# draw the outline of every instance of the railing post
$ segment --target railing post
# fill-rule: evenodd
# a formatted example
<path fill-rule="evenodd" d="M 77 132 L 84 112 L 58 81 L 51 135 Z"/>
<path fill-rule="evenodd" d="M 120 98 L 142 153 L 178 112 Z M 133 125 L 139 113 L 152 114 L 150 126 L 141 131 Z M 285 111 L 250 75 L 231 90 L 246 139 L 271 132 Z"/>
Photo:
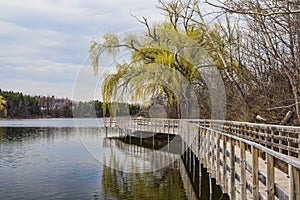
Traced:
<path fill-rule="evenodd" d="M 289 139 L 288 142 L 288 156 L 291 156 L 292 155 L 290 151 L 289 147 L 291 147 L 291 143 Z M 286 137 L 290 137 L 290 133 L 288 132 L 285 133 L 289 135 Z"/>
<path fill-rule="evenodd" d="M 246 182 L 246 159 L 245 144 L 242 142 L 240 142 L 240 154 L 241 170 L 241 181 L 240 179 L 241 187 L 241 199 L 247 199 Z"/>
<path fill-rule="evenodd" d="M 268 154 L 267 155 L 267 178 L 266 182 L 267 190 L 267 200 L 274 200 L 275 198 L 275 193 L 274 186 L 275 182 L 274 165 L 274 157 Z"/>
<path fill-rule="evenodd" d="M 212 178 L 216 178 L 216 173 L 215 158 L 215 144 L 216 146 L 215 141 L 215 131 L 211 131 L 210 135 L 211 139 L 210 138 L 211 144 L 210 144 L 211 160 L 211 170 Z"/>
<path fill-rule="evenodd" d="M 183 128 L 183 123 L 181 120 L 180 123 L 179 133 L 181 136 L 182 145 L 182 149 L 181 153 L 184 159 L 185 159 L 185 137 L 184 139 L 185 132 L 184 134 L 185 130 Z"/>
<path fill-rule="evenodd" d="M 228 193 L 228 189 L 227 176 L 227 169 L 226 154 L 227 149 L 226 136 L 223 135 L 222 137 L 223 145 L 223 160 L 222 158 L 223 164 L 223 178 L 222 180 L 224 193 Z"/>
<path fill-rule="evenodd" d="M 230 140 L 230 195 L 232 200 L 235 200 L 236 199 L 235 184 L 235 150 L 234 141 L 231 137 Z"/>
<path fill-rule="evenodd" d="M 264 136 L 264 142 L 265 142 L 264 146 L 268 148 L 272 147 L 268 145 L 268 138 L 269 134 L 268 136 L 268 130 L 266 129 L 265 128 L 263 132 Z"/>
<path fill-rule="evenodd" d="M 271 139 L 271 143 L 274 144 L 274 140 L 273 135 L 274 137 L 275 133 L 273 129 L 271 129 L 271 134 L 272 138 Z M 272 145 L 271 148 L 273 150 L 275 150 L 274 145 Z"/>
<path fill-rule="evenodd" d="M 300 158 L 300 141 L 298 144 L 298 158 Z M 298 132 L 297 134 L 298 136 L 299 141 L 300 139 L 300 132 Z"/>
<path fill-rule="evenodd" d="M 198 144 L 197 149 L 198 153 L 199 165 L 201 164 L 201 156 L 200 152 L 201 144 L 201 138 L 200 133 L 201 135 L 200 128 L 201 127 L 197 127 L 198 140 Z"/>
<path fill-rule="evenodd" d="M 259 198 L 259 187 L 258 170 L 258 149 L 252 146 L 252 196 L 253 200 L 258 200 Z"/>
<path fill-rule="evenodd" d="M 289 175 L 290 179 L 289 184 L 289 199 L 292 200 L 299 200 L 300 198 L 300 169 L 298 169 L 290 165 L 289 166 Z"/>
<path fill-rule="evenodd" d="M 205 127 L 203 130 L 203 146 L 202 150 L 204 151 L 202 151 L 203 157 L 203 164 L 206 169 L 207 165 L 207 130 Z"/>
<path fill-rule="evenodd" d="M 211 173 L 211 165 L 210 154 L 209 156 L 210 152 L 211 143 L 210 140 L 210 130 L 205 131 L 207 132 L 206 139 L 207 137 L 206 141 L 207 139 L 206 146 L 206 152 L 207 168 L 207 172 Z"/>
<path fill-rule="evenodd" d="M 297 138 L 300 140 L 300 132 L 297 132 L 295 129 L 295 134 L 297 135 L 296 139 Z M 298 158 L 300 158 L 300 142 L 298 144 Z"/>
<path fill-rule="evenodd" d="M 205 129 L 204 128 L 200 128 L 199 132 L 200 136 L 199 134 L 200 138 L 200 142 L 199 151 L 201 164 L 205 163 L 204 162 L 204 152 L 203 154 L 205 146 L 204 145 L 204 133 Z"/>
<path fill-rule="evenodd" d="M 282 153 L 282 139 L 280 139 L 279 142 L 279 153 Z M 281 130 L 279 132 L 279 136 L 283 136 L 283 134 Z"/>
<path fill-rule="evenodd" d="M 186 164 L 188 167 L 189 161 L 189 148 L 188 133 L 187 126 L 187 122 L 183 120 L 185 132 L 185 137 L 184 135 L 185 141 L 185 150 Z"/>
<path fill-rule="evenodd" d="M 219 185 L 221 184 L 221 179 L 220 164 L 221 166 L 220 157 L 220 138 L 219 138 L 220 136 L 217 132 L 216 135 L 217 133 L 216 138 L 216 158 L 217 164 L 216 162 L 217 167 L 216 172 L 216 184 Z"/>
<path fill-rule="evenodd" d="M 188 157 L 189 161 L 189 172 L 191 172 L 192 162 L 192 145 L 191 134 L 192 136 L 190 129 L 190 127 L 188 122 L 186 122 L 186 126 L 188 137 L 188 147 L 189 145 L 188 149 L 189 155 L 188 153 L 189 159 Z"/>
<path fill-rule="evenodd" d="M 259 140 L 259 144 L 264 145 L 262 141 L 262 137 L 260 133 L 264 133 L 263 132 L 259 127 L 255 127 L 254 130 L 256 132 L 260 135 L 258 135 Z"/>

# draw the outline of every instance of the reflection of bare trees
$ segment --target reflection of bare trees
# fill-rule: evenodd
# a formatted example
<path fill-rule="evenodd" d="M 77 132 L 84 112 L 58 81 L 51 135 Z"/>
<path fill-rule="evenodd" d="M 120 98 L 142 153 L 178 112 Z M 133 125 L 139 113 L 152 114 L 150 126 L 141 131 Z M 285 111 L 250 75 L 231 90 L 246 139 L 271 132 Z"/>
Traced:
<path fill-rule="evenodd" d="M 185 160 L 178 159 L 169 166 L 148 172 L 143 172 L 148 166 L 145 164 L 144 169 L 138 164 L 134 158 L 129 156 L 120 158 L 117 157 L 115 151 L 117 149 L 128 154 L 141 158 L 141 161 L 145 163 L 150 162 L 153 165 L 161 166 L 169 157 L 175 155 L 170 153 L 161 151 L 156 151 L 150 148 L 145 148 L 141 146 L 130 144 L 117 139 L 106 139 L 106 144 L 110 146 L 112 152 L 109 158 L 104 161 L 105 165 L 102 174 L 102 187 L 104 195 L 104 199 L 191 199 L 195 200 L 199 197 L 206 199 L 212 198 L 223 199 L 227 199 L 227 196 L 223 196 L 221 190 L 214 185 L 212 185 L 214 192 L 213 196 L 209 194 L 208 173 L 205 171 L 199 171 L 199 162 L 195 163 L 195 156 L 193 163 Z M 121 167 L 126 163 L 131 163 L 132 167 L 130 172 L 124 172 Z M 200 177 L 199 173 L 203 173 Z M 185 159 L 191 159 L 186 157 Z M 120 168 L 116 168 L 117 165 Z M 194 166 L 189 166 L 191 164 Z"/>

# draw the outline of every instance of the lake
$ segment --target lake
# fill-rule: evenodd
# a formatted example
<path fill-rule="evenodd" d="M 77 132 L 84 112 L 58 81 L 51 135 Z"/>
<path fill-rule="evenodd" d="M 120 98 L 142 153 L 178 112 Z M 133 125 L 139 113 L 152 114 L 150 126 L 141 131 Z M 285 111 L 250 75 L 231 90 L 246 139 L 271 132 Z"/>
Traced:
<path fill-rule="evenodd" d="M 105 140 L 103 129 L 98 127 L 102 124 L 102 120 L 81 119 L 74 123 L 74 119 L 35 119 L 33 120 L 0 120 L 0 199 L 111 199 L 186 199 L 185 193 L 179 172 L 173 167 L 168 167 L 152 172 L 146 169 L 149 168 L 143 162 L 143 156 L 138 157 L 125 149 L 118 148 L 115 153 L 122 154 L 126 157 L 127 162 L 131 162 L 136 167 L 132 173 L 120 171 L 110 167 L 109 164 L 113 165 L 122 164 L 112 152 L 110 151 L 116 142 L 112 140 Z M 94 155 L 96 151 L 102 156 L 99 157 Z M 105 164 L 99 158 L 104 156 Z"/>
<path fill-rule="evenodd" d="M 186 190 L 186 183 L 183 183 L 179 168 L 180 164 L 174 162 L 162 168 L 158 168 L 153 171 L 153 164 L 149 159 L 151 150 L 133 145 L 127 144 L 119 140 L 105 138 L 105 131 L 102 127 L 102 119 L 27 119 L 25 120 L 0 120 L 0 200 L 13 199 L 120 199 L 175 199 L 182 200 L 190 198 Z"/>

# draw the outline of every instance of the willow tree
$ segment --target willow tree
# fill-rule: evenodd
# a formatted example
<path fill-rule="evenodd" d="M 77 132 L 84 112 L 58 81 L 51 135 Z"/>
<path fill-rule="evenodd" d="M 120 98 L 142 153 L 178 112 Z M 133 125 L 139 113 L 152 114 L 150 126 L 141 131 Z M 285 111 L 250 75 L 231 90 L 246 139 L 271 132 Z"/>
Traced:
<path fill-rule="evenodd" d="M 178 31 L 172 30 L 167 23 L 153 28 L 148 28 L 145 33 L 134 35 L 127 35 L 123 38 L 120 38 L 115 35 L 110 33 L 105 35 L 103 42 L 92 41 L 90 55 L 92 59 L 95 72 L 98 72 L 98 67 L 99 59 L 103 53 L 114 54 L 120 50 L 121 47 L 131 51 L 130 63 L 117 64 L 117 72 L 113 74 L 106 74 L 102 87 L 102 93 L 105 109 L 107 103 L 115 101 L 127 101 L 123 98 L 128 96 L 130 101 L 138 101 L 148 99 L 155 97 L 162 96 L 167 100 L 167 104 L 171 106 L 177 105 L 177 118 L 179 111 L 179 104 L 180 98 L 187 100 L 187 93 L 181 91 L 186 91 L 184 86 L 196 83 L 199 79 L 199 73 L 196 67 L 187 60 L 182 52 L 180 56 L 180 51 L 187 47 L 192 48 L 190 41 L 186 41 Z"/>
<path fill-rule="evenodd" d="M 4 111 L 6 114 L 6 103 L 7 103 L 3 96 L 0 95 L 0 111 Z"/>
<path fill-rule="evenodd" d="M 206 14 L 202 12 L 200 8 L 202 4 L 195 0 L 160 0 L 158 7 L 169 20 L 174 28 L 182 27 L 186 34 L 198 42 L 200 46 L 206 49 L 220 72 L 226 86 L 228 106 L 228 118 L 230 119 L 247 121 L 248 120 L 252 120 L 256 112 L 253 108 L 249 100 L 248 95 L 249 88 L 253 88 L 253 83 L 251 71 L 241 64 L 242 57 L 240 51 L 240 47 L 237 45 L 240 43 L 241 37 L 236 24 L 231 21 L 226 17 L 219 21 L 218 19 L 219 15 L 211 16 L 210 12 L 210 21 L 207 23 Z M 199 96 L 203 96 L 202 92 Z"/>
<path fill-rule="evenodd" d="M 102 42 L 93 40 L 90 47 L 90 56 L 93 63 L 94 70 L 97 74 L 99 62 L 103 59 L 107 59 L 107 55 L 116 55 L 121 50 L 125 49 L 130 51 L 130 61 L 117 65 L 117 72 L 112 74 L 106 73 L 102 88 L 102 93 L 104 104 L 104 113 L 107 103 L 115 101 L 124 101 L 123 97 L 129 96 L 131 101 L 139 101 L 143 99 L 154 99 L 158 97 L 166 100 L 166 104 L 171 107 L 175 107 L 176 118 L 182 117 L 181 114 L 184 108 L 188 111 L 199 109 L 201 103 L 206 102 L 202 108 L 215 107 L 220 106 L 215 102 L 210 102 L 211 100 L 209 88 L 217 87 L 218 82 L 222 82 L 219 77 L 217 82 L 216 77 L 212 77 L 212 71 L 211 67 L 216 65 L 220 68 L 224 67 L 221 60 L 225 57 L 217 56 L 215 48 L 220 48 L 219 52 L 226 54 L 226 49 L 222 47 L 221 39 L 217 27 L 210 28 L 206 27 L 205 31 L 209 31 L 214 40 L 220 42 L 217 44 L 212 44 L 203 32 L 205 30 L 197 28 L 194 24 L 189 25 L 187 29 L 183 29 L 179 26 L 175 28 L 173 24 L 167 22 L 150 28 L 146 18 L 142 20 L 138 20 L 146 26 L 145 32 L 139 33 L 129 34 L 122 38 L 114 34 L 110 33 L 105 35 Z M 225 99 L 223 92 L 218 92 L 221 94 L 216 94 L 217 98 L 221 100 Z M 229 65 L 223 60 L 227 64 L 225 67 L 228 69 L 234 65 Z M 205 117 L 209 117 L 208 113 Z M 200 116 L 192 116 L 197 118 Z M 185 107 L 187 104 L 189 108 Z"/>

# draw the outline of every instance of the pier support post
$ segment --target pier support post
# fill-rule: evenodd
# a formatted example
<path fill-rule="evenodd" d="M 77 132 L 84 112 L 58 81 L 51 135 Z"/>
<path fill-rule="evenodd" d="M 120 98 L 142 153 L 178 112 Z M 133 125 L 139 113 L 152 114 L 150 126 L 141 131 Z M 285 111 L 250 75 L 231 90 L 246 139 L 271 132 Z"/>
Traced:
<path fill-rule="evenodd" d="M 209 184 L 210 196 L 212 196 L 212 179 L 211 175 L 213 174 L 209 173 Z"/>
<path fill-rule="evenodd" d="M 196 158 L 194 154 L 193 157 L 193 182 L 195 182 L 195 177 L 196 169 L 195 171 L 196 167 Z"/>
<path fill-rule="evenodd" d="M 199 199 L 201 196 L 202 182 L 202 165 L 199 159 Z"/>
<path fill-rule="evenodd" d="M 168 134 L 168 153 L 170 150 L 170 134 Z"/>
<path fill-rule="evenodd" d="M 153 142 L 152 140 L 153 148 L 154 150 L 155 146 L 155 134 L 153 132 L 153 140 L 152 138 Z"/>

